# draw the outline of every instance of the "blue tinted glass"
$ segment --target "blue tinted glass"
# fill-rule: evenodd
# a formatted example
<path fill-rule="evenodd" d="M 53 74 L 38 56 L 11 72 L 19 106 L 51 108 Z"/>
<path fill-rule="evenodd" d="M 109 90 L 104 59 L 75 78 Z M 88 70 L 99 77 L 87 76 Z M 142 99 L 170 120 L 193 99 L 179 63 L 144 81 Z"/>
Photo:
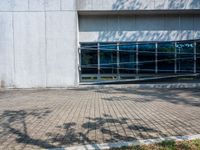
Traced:
<path fill-rule="evenodd" d="M 174 42 L 157 42 L 157 54 L 156 51 L 156 43 L 138 43 L 138 56 L 136 53 L 137 49 L 137 44 L 133 42 L 115 43 L 100 43 L 98 48 L 98 43 L 81 43 L 81 59 L 80 57 L 81 64 L 81 73 L 85 76 L 90 76 L 95 77 L 95 81 L 97 79 L 98 69 L 100 65 L 100 76 L 105 74 L 107 76 L 116 77 L 118 72 L 121 79 L 135 78 L 136 70 L 138 69 L 139 76 L 151 76 L 156 73 L 156 63 L 157 65 L 157 73 L 167 74 L 171 74 L 175 73 L 175 67 L 178 74 L 179 73 L 193 73 L 195 64 L 194 65 L 195 60 L 194 47 L 193 41 L 185 41 L 181 42 L 177 42 L 176 47 Z M 197 72 L 200 72 L 200 40 L 196 45 L 196 64 Z M 138 62 L 136 62 L 137 58 L 138 58 Z M 98 61 L 100 64 L 98 65 Z M 138 64 L 138 68 L 137 68 L 137 64 Z"/>
<path fill-rule="evenodd" d="M 160 52 L 173 53 L 175 52 L 175 43 L 171 42 L 165 42 L 161 43 L 158 43 L 158 54 Z"/>
<path fill-rule="evenodd" d="M 200 42 L 198 42 L 196 43 L 196 47 L 197 57 L 196 55 L 197 59 L 196 63 L 197 67 L 197 72 L 200 73 Z"/>
<path fill-rule="evenodd" d="M 136 72 L 136 44 L 132 43 L 125 43 L 119 46 L 119 52 L 120 68 L 120 73 L 123 74 L 131 74 Z"/>
<path fill-rule="evenodd" d="M 93 49 L 97 49 L 98 45 L 97 47 L 97 43 L 81 43 L 81 49 L 83 50 L 88 49 L 86 50 Z"/>
<path fill-rule="evenodd" d="M 175 63 L 175 55 L 170 53 L 161 53 L 159 54 L 158 52 L 158 58 L 157 56 L 158 60 L 158 73 L 174 73 Z"/>
<path fill-rule="evenodd" d="M 138 58 L 139 63 L 138 67 L 139 69 L 139 73 L 155 73 L 155 43 L 151 44 L 139 44 L 138 47 L 139 51 Z"/>
<path fill-rule="evenodd" d="M 103 74 L 112 74 L 117 72 L 117 43 L 100 43 L 100 73 Z"/>
<path fill-rule="evenodd" d="M 174 73 L 175 63 L 175 43 L 171 42 L 165 42 L 161 43 L 158 43 L 158 52 L 157 56 L 158 62 L 158 73 Z"/>
<path fill-rule="evenodd" d="M 117 49 L 117 43 L 100 43 L 100 48 L 99 46 L 100 50 L 101 51 L 116 51 Z"/>
<path fill-rule="evenodd" d="M 194 55 L 192 54 L 177 54 L 177 71 L 180 73 L 190 73 L 194 71 Z"/>
<path fill-rule="evenodd" d="M 177 54 L 177 71 L 180 73 L 190 73 L 194 71 L 194 46 L 193 42 L 189 42 L 185 41 L 183 42 L 178 42 L 176 46 Z"/>
<path fill-rule="evenodd" d="M 120 43 L 119 48 L 119 50 L 123 50 L 132 51 L 136 51 L 136 44 L 132 43 Z"/>
<path fill-rule="evenodd" d="M 197 42 L 196 45 L 196 51 L 199 55 L 200 53 L 200 42 Z"/>
<path fill-rule="evenodd" d="M 177 52 L 178 53 L 194 53 L 194 46 L 193 42 L 178 42 L 176 46 Z"/>
<path fill-rule="evenodd" d="M 139 44 L 139 48 L 138 46 L 139 52 L 142 51 L 155 52 L 155 43 L 150 43 L 148 44 Z"/>
<path fill-rule="evenodd" d="M 98 60 L 97 56 L 98 58 L 97 51 L 97 44 L 95 43 L 83 43 L 85 44 L 81 44 L 81 73 L 84 74 L 97 74 L 98 70 L 97 67 L 98 69 Z"/>

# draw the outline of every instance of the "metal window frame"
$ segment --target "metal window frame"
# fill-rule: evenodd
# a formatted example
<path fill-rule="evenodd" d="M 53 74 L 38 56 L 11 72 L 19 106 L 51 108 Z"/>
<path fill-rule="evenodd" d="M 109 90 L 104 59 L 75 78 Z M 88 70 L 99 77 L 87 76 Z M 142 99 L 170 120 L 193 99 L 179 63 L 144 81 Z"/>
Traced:
<path fill-rule="evenodd" d="M 197 45 L 195 40 L 194 45 L 194 73 L 198 72 L 197 71 L 197 56 L 196 47 Z"/>

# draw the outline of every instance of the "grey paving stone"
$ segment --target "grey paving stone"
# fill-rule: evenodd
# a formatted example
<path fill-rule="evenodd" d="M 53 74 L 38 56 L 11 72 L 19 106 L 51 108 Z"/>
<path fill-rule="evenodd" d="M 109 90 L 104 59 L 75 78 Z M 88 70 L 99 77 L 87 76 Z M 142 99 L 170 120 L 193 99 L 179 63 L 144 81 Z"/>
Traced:
<path fill-rule="evenodd" d="M 0 91 L 0 149 L 30 149 L 55 148 L 92 143 L 112 142 L 121 140 L 130 141 L 137 139 L 142 139 L 162 137 L 182 135 L 200 134 L 200 89 L 137 89 L 129 87 L 113 88 L 115 87 L 105 87 L 101 89 L 89 88 L 64 89 L 54 90 L 47 89 L 45 90 L 16 90 Z"/>

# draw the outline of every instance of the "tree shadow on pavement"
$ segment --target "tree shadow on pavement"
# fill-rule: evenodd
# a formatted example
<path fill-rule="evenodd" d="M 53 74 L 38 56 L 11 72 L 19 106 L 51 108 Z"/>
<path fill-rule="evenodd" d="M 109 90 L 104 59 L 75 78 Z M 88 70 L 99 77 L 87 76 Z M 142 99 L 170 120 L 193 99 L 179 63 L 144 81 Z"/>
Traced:
<path fill-rule="evenodd" d="M 125 88 L 111 88 L 110 90 L 106 89 L 101 89 L 96 92 L 98 92 L 110 95 L 111 94 L 113 95 L 106 98 L 104 98 L 104 100 L 111 101 L 125 101 L 123 100 L 130 101 L 134 101 L 140 103 L 150 102 L 157 101 L 170 103 L 180 105 L 191 106 L 200 107 L 200 89 L 156 89 L 143 89 Z M 138 98 L 133 98 L 136 97 Z"/>
<path fill-rule="evenodd" d="M 45 109 L 41 109 L 27 110 L 28 111 L 22 110 L 6 110 L 1 114 L 0 115 L 0 126 L 1 130 L 0 135 L 1 138 L 6 137 L 10 135 L 14 135 L 16 137 L 15 140 L 18 143 L 26 144 L 30 145 L 34 145 L 43 148 L 54 148 L 56 147 L 43 140 L 39 139 L 35 139 L 30 136 L 28 132 L 28 126 L 26 122 L 27 120 L 31 118 L 34 119 L 41 119 L 41 120 L 45 117 L 51 112 L 48 108 L 43 108 Z M 34 127 L 37 128 L 37 127 L 38 126 Z"/>
<path fill-rule="evenodd" d="M 131 141 L 139 139 L 157 138 L 156 137 L 155 135 L 164 136 L 168 136 L 164 133 L 163 133 L 157 129 L 143 124 L 128 124 L 129 121 L 130 123 L 130 119 L 126 118 L 116 118 L 112 116 L 105 114 L 101 117 L 97 117 L 93 118 L 91 117 L 87 117 L 88 121 L 84 122 L 81 126 L 76 123 L 77 122 L 69 122 L 57 127 L 63 130 L 66 130 L 62 133 L 48 133 L 49 138 L 49 142 L 52 143 L 57 143 L 61 147 L 65 146 L 76 145 L 91 144 L 96 148 L 97 144 L 101 142 L 108 143 L 123 141 Z M 103 141 L 99 141 L 98 137 L 99 138 L 103 137 Z"/>

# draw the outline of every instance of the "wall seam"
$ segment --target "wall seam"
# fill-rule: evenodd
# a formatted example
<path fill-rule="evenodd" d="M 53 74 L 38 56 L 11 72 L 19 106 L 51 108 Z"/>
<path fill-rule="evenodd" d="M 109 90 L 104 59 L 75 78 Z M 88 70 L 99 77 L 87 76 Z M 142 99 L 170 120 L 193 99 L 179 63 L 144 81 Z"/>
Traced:
<path fill-rule="evenodd" d="M 75 83 L 73 84 L 78 85 L 80 82 L 80 73 L 79 69 L 80 63 L 79 59 L 80 61 L 79 54 L 80 56 L 79 51 L 79 17 L 77 11 L 74 11 L 74 12 L 76 16 L 74 21 L 76 22 L 76 27 L 77 25 L 76 29 L 76 33 L 75 36 L 76 34 L 75 40 L 76 40 L 75 44 L 76 42 L 75 51 L 75 56 L 76 54 L 75 59 L 75 81 L 74 81 Z"/>
<path fill-rule="evenodd" d="M 12 83 L 14 88 L 16 85 L 15 86 L 16 80 L 16 76 L 15 78 L 16 72 L 16 64 L 15 51 L 15 39 L 14 26 L 14 12 L 12 12 L 12 32 L 13 40 L 12 38 L 13 42 L 13 76 L 12 74 L 13 78 L 12 76 L 13 80 L 12 82 L 14 83 Z"/>
<path fill-rule="evenodd" d="M 47 87 L 47 71 L 48 73 L 47 66 L 47 20 L 46 11 L 44 12 L 45 22 L 45 87 Z"/>
<path fill-rule="evenodd" d="M 30 9 L 30 0 L 28 0 L 28 12 Z"/>
<path fill-rule="evenodd" d="M 193 28 L 192 26 L 193 30 L 193 39 L 195 39 L 195 20 L 194 22 L 195 18 L 195 15 L 192 15 L 193 21 Z"/>
<path fill-rule="evenodd" d="M 178 22 L 179 20 L 178 27 L 179 25 L 178 36 L 178 40 L 181 40 L 182 38 L 182 34 L 181 21 L 181 15 L 179 13 L 178 18 Z"/>
<path fill-rule="evenodd" d="M 62 9 L 62 0 L 60 0 L 60 12 Z"/>

